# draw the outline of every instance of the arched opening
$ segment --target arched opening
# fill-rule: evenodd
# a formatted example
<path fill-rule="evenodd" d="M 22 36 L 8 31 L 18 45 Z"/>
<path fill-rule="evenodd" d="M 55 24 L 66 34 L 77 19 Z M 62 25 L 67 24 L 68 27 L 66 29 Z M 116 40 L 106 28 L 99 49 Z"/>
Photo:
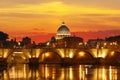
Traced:
<path fill-rule="evenodd" d="M 95 60 L 93 56 L 88 52 L 82 51 L 80 51 L 76 53 L 73 58 L 74 62 L 76 63 L 87 64 L 85 63 L 90 64 L 91 64 L 95 62 Z"/>
<path fill-rule="evenodd" d="M 120 66 L 120 52 L 112 51 L 106 56 L 105 61 L 106 64 L 115 65 L 119 64 Z"/>
<path fill-rule="evenodd" d="M 10 63 L 28 63 L 27 57 L 22 53 L 14 53 L 10 54 L 7 58 L 7 62 Z"/>
<path fill-rule="evenodd" d="M 39 57 L 39 62 L 44 63 L 60 63 L 61 61 L 61 57 L 58 53 L 54 52 L 46 52 L 42 53 Z"/>

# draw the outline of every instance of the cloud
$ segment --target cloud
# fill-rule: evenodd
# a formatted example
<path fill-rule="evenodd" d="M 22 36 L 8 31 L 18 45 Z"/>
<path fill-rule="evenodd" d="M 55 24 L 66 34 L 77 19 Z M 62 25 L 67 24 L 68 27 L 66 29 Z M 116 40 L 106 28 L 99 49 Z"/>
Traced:
<path fill-rule="evenodd" d="M 18 13 L 14 12 L 16 13 L 0 13 L 0 17 L 11 17 L 24 18 L 44 18 L 53 17 L 51 15 L 47 14 L 41 14 L 29 13 Z"/>
<path fill-rule="evenodd" d="M 0 3 L 0 7 L 4 8 L 9 7 L 16 7 L 18 5 L 23 5 L 30 4 L 37 5 L 35 4 L 46 3 L 50 1 L 48 0 L 1 0 Z"/>
<path fill-rule="evenodd" d="M 9 30 L 7 29 L 14 31 L 13 28 L 17 31 L 18 30 L 24 31 L 27 30 L 38 31 L 51 32 L 55 32 L 59 26 L 60 26 L 62 21 L 65 21 L 67 26 L 73 31 L 79 31 L 77 30 L 86 31 L 90 30 L 94 31 L 101 30 L 120 29 L 120 24 L 119 26 L 120 19 L 120 15 L 108 14 L 83 14 L 73 15 L 69 15 L 65 16 L 67 15 L 62 16 L 64 18 L 61 18 L 61 16 L 56 16 L 43 14 L 35 14 L 19 13 L 13 13 L 9 14 L 7 13 L 5 14 L 0 14 L 1 18 L 0 21 L 0 25 L 4 26 L 4 31 L 5 29 Z M 1 27 L 0 29 L 2 29 Z M 37 29 L 34 29 L 35 28 Z"/>
<path fill-rule="evenodd" d="M 98 6 L 98 8 L 94 7 L 82 6 L 75 5 L 65 4 L 64 2 L 58 1 L 51 1 L 53 2 L 45 3 L 40 3 L 36 5 L 32 4 L 26 4 L 16 5 L 15 7 L 11 8 L 10 7 L 6 8 L 0 8 L 0 13 L 3 14 L 11 14 L 20 15 L 24 14 L 22 15 L 28 14 L 28 17 L 30 13 L 32 15 L 36 14 L 37 16 L 37 14 L 52 15 L 62 16 L 65 15 L 71 15 L 86 14 L 92 14 L 90 15 L 94 14 L 98 15 L 96 14 L 120 14 L 120 10 L 112 9 L 99 8 Z"/>
<path fill-rule="evenodd" d="M 28 1 L 28 0 L 21 1 L 21 0 L 10 0 L 6 3 L 8 3 L 11 1 L 11 4 L 15 3 L 16 4 L 20 4 L 13 7 L 0 8 L 0 25 L 5 25 L 6 29 L 13 30 L 13 27 L 17 32 L 18 30 L 22 31 L 26 31 L 33 30 L 33 28 L 38 28 L 38 31 L 43 28 L 48 32 L 55 32 L 57 28 L 62 21 L 66 21 L 70 27 L 73 31 L 84 30 L 96 30 L 94 31 L 101 29 L 99 30 L 116 29 L 120 29 L 119 23 L 120 21 L 120 10 L 116 9 L 108 9 L 99 7 L 95 7 L 80 5 L 81 3 L 78 2 L 84 2 L 88 0 L 83 1 L 79 0 L 80 1 L 76 0 L 72 3 L 77 3 L 77 1 L 79 5 L 69 4 L 68 5 L 67 0 L 61 0 L 63 1 L 57 0 L 51 1 L 46 0 L 45 3 L 43 0 L 35 1 L 38 4 L 35 4 L 33 0 Z M 5 2 L 8 0 L 3 0 L 0 2 Z M 89 2 L 91 0 L 87 1 Z M 33 1 L 33 4 L 32 2 Z M 37 32 L 37 29 L 36 30 Z"/>
<path fill-rule="evenodd" d="M 0 6 L 3 7 L 7 7 L 19 5 L 24 4 L 24 5 L 29 4 L 33 4 L 34 5 L 42 3 L 48 3 L 52 2 L 56 1 L 54 2 L 58 1 L 62 2 L 66 4 L 73 5 L 78 5 L 90 7 L 96 7 L 111 8 L 115 8 L 120 9 L 120 4 L 119 6 L 120 0 L 73 0 L 75 1 L 71 0 L 1 0 L 0 2 Z"/>
<path fill-rule="evenodd" d="M 101 8 L 99 7 L 104 8 L 110 9 L 111 8 L 116 9 L 120 9 L 120 4 L 119 6 L 120 0 L 73 0 L 75 1 L 69 0 L 64 0 L 65 3 L 68 4 L 80 5 L 83 6 L 92 7 L 99 8 L 97 7 Z"/>
<path fill-rule="evenodd" d="M 33 28 L 33 32 L 34 31 L 44 32 L 46 30 L 43 28 Z"/>

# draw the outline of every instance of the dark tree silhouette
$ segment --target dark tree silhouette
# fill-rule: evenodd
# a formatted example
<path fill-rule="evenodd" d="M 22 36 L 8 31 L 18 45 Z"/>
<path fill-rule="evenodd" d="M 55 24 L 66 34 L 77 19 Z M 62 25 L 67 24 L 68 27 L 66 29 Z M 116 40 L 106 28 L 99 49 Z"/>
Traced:
<path fill-rule="evenodd" d="M 8 34 L 1 31 L 0 32 L 0 41 L 4 42 L 5 41 L 8 39 Z"/>
<path fill-rule="evenodd" d="M 27 37 L 24 37 L 22 40 L 22 42 L 24 45 L 31 44 L 31 38 Z"/>

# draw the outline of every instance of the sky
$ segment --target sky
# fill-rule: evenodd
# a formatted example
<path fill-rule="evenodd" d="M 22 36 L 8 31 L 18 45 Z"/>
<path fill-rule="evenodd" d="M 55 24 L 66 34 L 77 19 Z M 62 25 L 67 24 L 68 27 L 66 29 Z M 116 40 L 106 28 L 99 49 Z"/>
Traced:
<path fill-rule="evenodd" d="M 115 30 L 120 30 L 120 4 L 119 6 L 120 0 L 0 0 L 0 31 L 2 31 L 9 34 L 10 38 L 17 38 L 19 41 L 22 37 L 26 36 L 30 37 L 34 40 L 38 42 L 46 41 L 48 39 L 52 36 L 55 36 L 57 30 L 60 26 L 63 21 L 64 21 L 69 28 L 72 33 L 76 33 L 77 36 L 81 36 L 86 39 L 100 37 L 106 37 L 112 35 L 119 35 L 119 33 L 114 33 L 117 31 Z M 88 33 L 92 35 L 95 31 L 96 36 L 91 36 L 93 37 L 86 36 Z M 107 32 L 102 35 L 99 35 L 100 30 L 101 31 L 103 32 L 107 31 L 110 33 L 107 33 Z"/>

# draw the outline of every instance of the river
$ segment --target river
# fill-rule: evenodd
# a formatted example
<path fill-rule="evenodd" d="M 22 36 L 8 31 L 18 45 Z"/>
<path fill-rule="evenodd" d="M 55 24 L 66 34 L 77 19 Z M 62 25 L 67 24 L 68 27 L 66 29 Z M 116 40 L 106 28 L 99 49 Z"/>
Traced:
<path fill-rule="evenodd" d="M 87 65 L 81 65 L 67 66 L 63 66 L 56 64 L 42 64 L 38 66 L 40 67 L 35 68 L 31 68 L 26 64 L 13 64 L 15 65 L 10 65 L 6 70 L 0 71 L 0 80 L 120 80 L 120 67 L 118 66 L 103 66 Z"/>

